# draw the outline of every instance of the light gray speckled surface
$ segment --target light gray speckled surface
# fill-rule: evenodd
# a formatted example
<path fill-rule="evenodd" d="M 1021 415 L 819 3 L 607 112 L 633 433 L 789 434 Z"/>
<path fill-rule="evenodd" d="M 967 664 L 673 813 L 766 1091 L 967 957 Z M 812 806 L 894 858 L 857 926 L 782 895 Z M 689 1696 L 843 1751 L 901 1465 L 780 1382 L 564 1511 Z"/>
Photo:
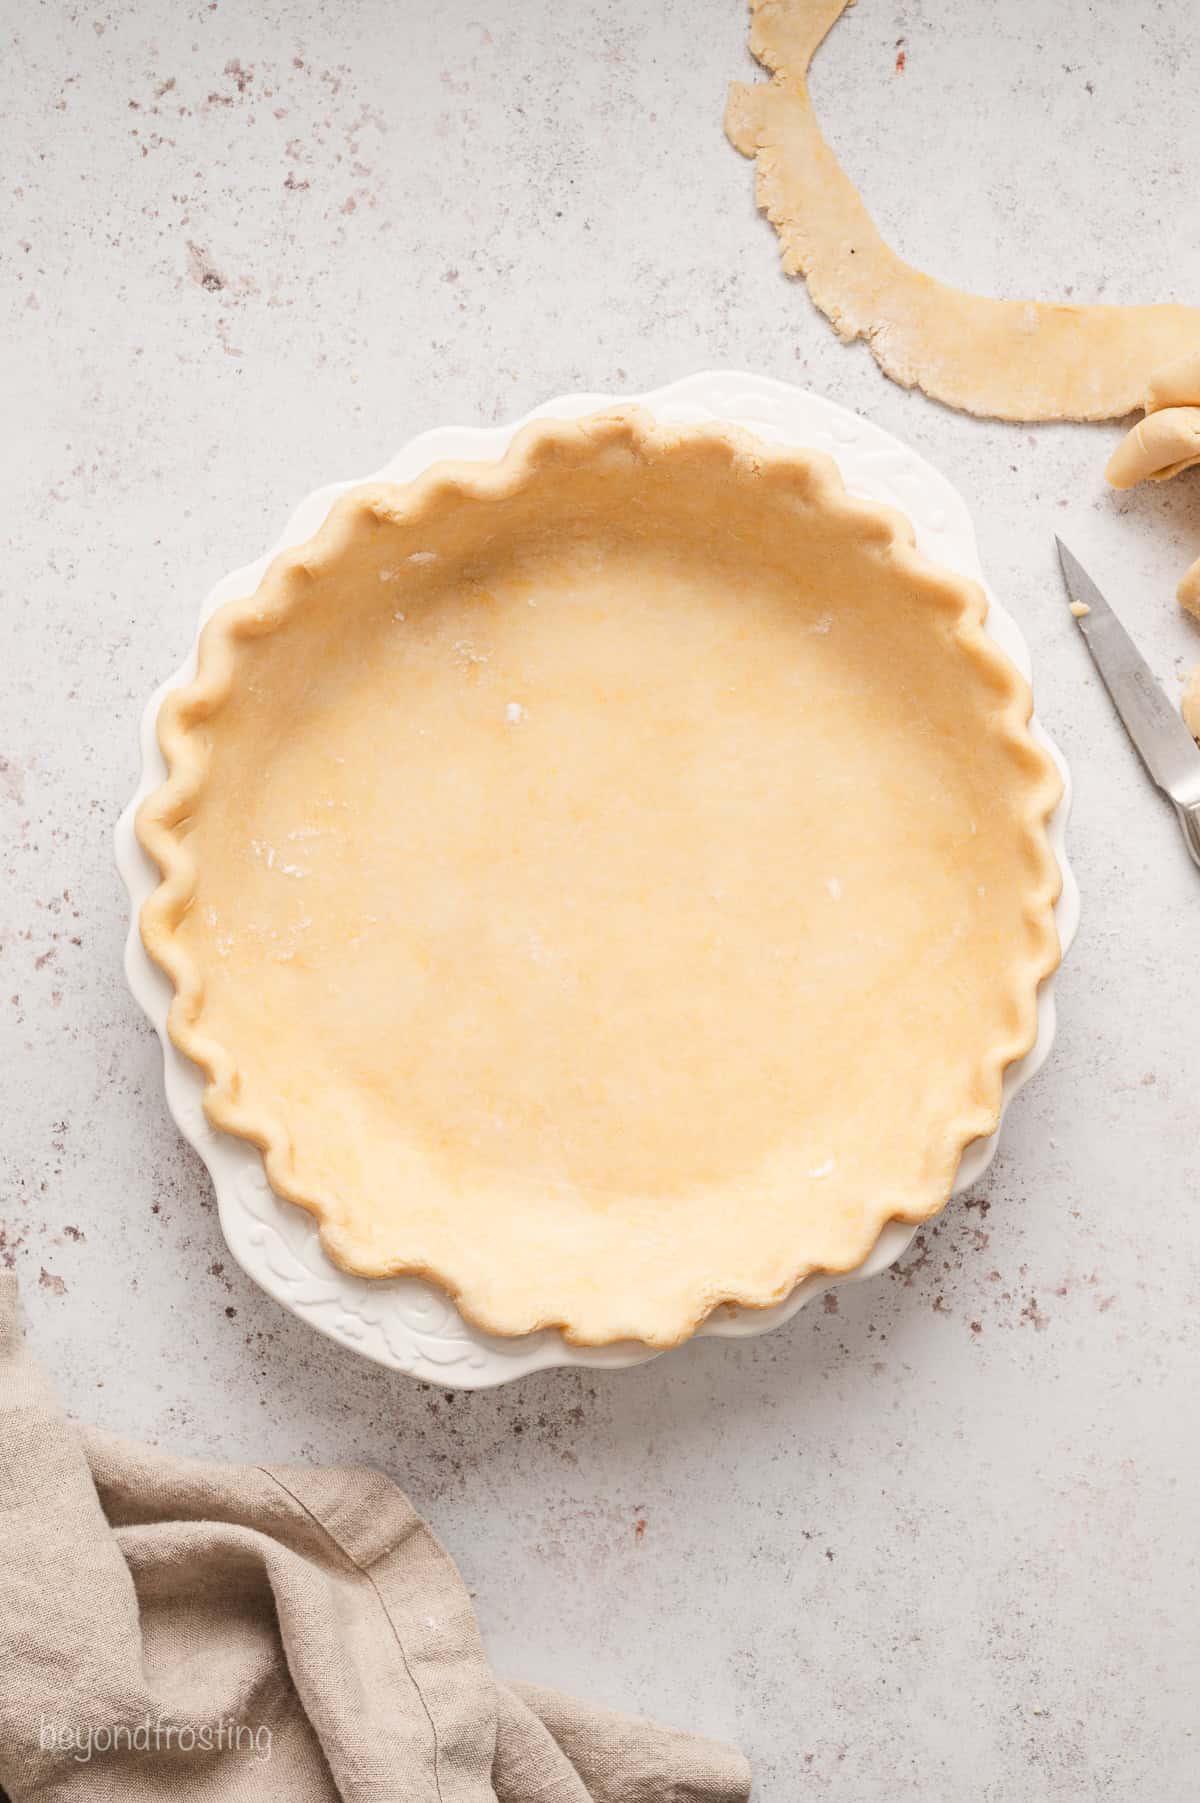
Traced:
<path fill-rule="evenodd" d="M 719 131 L 726 79 L 750 73 L 738 0 L 444 0 L 444 4 L 19 6 L 8 0 L 10 106 L 4 129 L 4 491 L 13 508 L 0 614 L 3 999 L 3 1255 L 21 1274 L 31 1334 L 77 1412 L 202 1455 L 380 1462 L 406 1485 L 463 1565 L 500 1667 L 739 1740 L 757 1764 L 759 1798 L 1187 1801 L 1199 1791 L 1196 1397 L 1200 1250 L 1197 1003 L 1200 882 L 1117 730 L 1062 605 L 1049 535 L 1059 528 L 1105 579 L 1171 689 L 1200 648 L 1170 596 L 1200 542 L 1200 479 L 1114 499 L 1099 480 L 1114 428 L 1007 428 L 954 416 L 885 382 L 862 348 L 844 349 L 777 267 L 775 238 L 752 208 L 750 171 Z M 146 694 L 179 660 L 210 582 L 272 540 L 295 501 L 321 481 L 370 470 L 412 432 L 448 419 L 495 422 L 570 387 L 640 388 L 724 362 L 818 385 L 906 437 L 957 481 L 977 515 L 986 567 L 1032 641 L 1041 709 L 1078 776 L 1073 852 L 1085 894 L 1084 928 L 1060 984 L 1061 1034 L 1052 1066 L 1015 1107 L 987 1186 L 923 1236 L 901 1269 L 752 1344 L 703 1343 L 629 1374 L 546 1376 L 492 1396 L 427 1394 L 314 1337 L 251 1288 L 224 1255 L 205 1179 L 163 1111 L 157 1049 L 120 976 L 123 913 L 109 834 L 135 777 L 135 721 Z M 1195 201 L 1200 55 L 1192 0 L 957 6 L 860 0 L 822 56 L 813 83 L 831 133 L 899 247 L 941 275 L 997 292 L 1194 300 L 1200 288 Z"/>

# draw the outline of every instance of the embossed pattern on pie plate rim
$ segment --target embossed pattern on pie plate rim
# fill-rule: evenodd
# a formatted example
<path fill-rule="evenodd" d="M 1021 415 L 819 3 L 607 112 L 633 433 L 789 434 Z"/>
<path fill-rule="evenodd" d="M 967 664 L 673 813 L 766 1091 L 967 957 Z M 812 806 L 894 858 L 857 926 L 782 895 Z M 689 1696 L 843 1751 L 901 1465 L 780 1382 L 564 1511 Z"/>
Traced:
<path fill-rule="evenodd" d="M 206 1164 L 216 1192 L 221 1226 L 230 1251 L 250 1277 L 293 1314 L 351 1350 L 422 1381 L 458 1388 L 486 1388 L 550 1366 L 627 1367 L 661 1355 L 633 1342 L 575 1348 L 554 1329 L 508 1340 L 489 1336 L 465 1322 L 444 1292 L 419 1279 L 369 1280 L 344 1272 L 324 1256 L 313 1216 L 273 1194 L 256 1147 L 213 1129 L 203 1112 L 203 1074 L 171 1042 L 165 1030 L 171 984 L 144 951 L 136 920 L 157 880 L 157 873 L 134 837 L 135 809 L 166 775 L 154 728 L 165 692 L 192 678 L 196 662 L 195 642 L 186 661 L 152 696 L 142 717 L 142 778 L 115 831 L 117 862 L 132 904 L 124 967 L 131 990 L 157 1032 L 163 1049 L 166 1098 L 180 1131 Z M 417 436 L 372 476 L 329 485 L 310 494 L 294 513 L 278 543 L 252 564 L 230 573 L 207 595 L 196 631 L 220 605 L 252 592 L 275 554 L 312 536 L 339 494 L 365 480 L 407 482 L 441 459 L 495 460 L 503 454 L 516 432 L 534 418 L 575 418 L 616 405 L 639 404 L 665 423 L 734 423 L 769 441 L 823 450 L 835 459 L 851 494 L 896 507 L 913 522 L 919 547 L 929 558 L 981 583 L 989 599 L 987 630 L 1027 678 L 1032 675 L 1028 647 L 1018 626 L 986 586 L 967 505 L 946 478 L 893 435 L 823 397 L 764 376 L 711 370 L 638 396 L 578 394 L 556 398 L 509 425 L 492 428 L 439 428 Z M 697 1336 L 748 1338 L 787 1322 L 807 1301 L 835 1286 L 877 1275 L 901 1257 L 918 1229 L 891 1221 L 862 1265 L 836 1278 L 819 1273 L 802 1281 L 785 1301 L 761 1312 L 720 1308 L 699 1327 Z M 1001 1123 L 995 1134 L 968 1146 L 958 1167 L 955 1196 L 978 1181 L 994 1157 L 1008 1103 L 1047 1061 L 1055 1030 L 1054 976 L 1039 991 L 1037 1036 L 1031 1051 L 1004 1074 Z M 1064 883 L 1055 919 L 1065 955 L 1078 925 L 1079 897 L 1064 846 L 1071 784 L 1065 761 L 1035 717 L 1031 728 L 1063 773 L 1064 793 L 1048 829 Z"/>

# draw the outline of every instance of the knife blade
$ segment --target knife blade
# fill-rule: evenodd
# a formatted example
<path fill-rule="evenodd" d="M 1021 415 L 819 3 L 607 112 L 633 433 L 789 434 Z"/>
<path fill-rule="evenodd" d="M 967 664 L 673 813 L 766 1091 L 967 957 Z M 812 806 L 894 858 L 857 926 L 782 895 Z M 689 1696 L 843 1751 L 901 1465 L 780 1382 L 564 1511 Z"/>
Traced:
<path fill-rule="evenodd" d="M 1055 537 L 1068 594 L 1081 611 L 1076 616 L 1082 636 L 1126 730 L 1152 780 L 1174 804 L 1190 854 L 1200 867 L 1200 749 L 1100 590 L 1062 541 Z"/>

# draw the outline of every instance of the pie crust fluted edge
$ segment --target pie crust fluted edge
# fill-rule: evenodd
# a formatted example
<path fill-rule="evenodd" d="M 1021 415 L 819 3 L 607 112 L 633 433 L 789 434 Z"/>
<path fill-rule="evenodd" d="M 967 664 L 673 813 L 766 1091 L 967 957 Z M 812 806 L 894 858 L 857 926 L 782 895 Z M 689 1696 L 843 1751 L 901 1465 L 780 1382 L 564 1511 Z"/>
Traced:
<path fill-rule="evenodd" d="M 572 1345 L 602 1345 L 633 1337 L 658 1350 L 681 1343 L 721 1303 L 759 1310 L 778 1305 L 802 1279 L 820 1272 L 841 1275 L 863 1263 L 889 1220 L 917 1224 L 937 1214 L 949 1198 L 958 1161 L 967 1145 L 994 1132 L 1000 1119 L 1004 1072 L 1029 1052 L 1037 1038 L 1037 990 L 1061 962 L 1054 910 L 1063 884 L 1046 828 L 1063 792 L 1058 768 L 1031 733 L 1032 696 L 1028 683 L 984 629 L 987 601 L 978 584 L 928 560 L 916 550 L 912 525 L 900 511 L 849 497 L 833 459 L 819 451 L 769 445 L 732 426 L 661 426 L 640 408 L 628 406 L 573 421 L 537 420 L 520 430 L 501 460 L 441 462 L 410 483 L 361 485 L 341 496 L 314 537 L 275 556 L 254 594 L 219 607 L 202 629 L 195 678 L 164 697 L 156 729 L 168 776 L 137 810 L 135 834 L 162 877 L 139 913 L 142 943 L 175 988 L 166 1023 L 170 1039 L 205 1074 L 204 1109 L 213 1127 L 258 1146 L 273 1190 L 317 1218 L 323 1250 L 339 1267 L 364 1278 L 419 1277 L 447 1292 L 468 1322 L 503 1338 L 556 1327 Z M 901 1209 L 885 1201 L 865 1214 L 861 1245 L 837 1265 L 781 1262 L 776 1279 L 753 1292 L 709 1286 L 689 1299 L 687 1310 L 672 1304 L 631 1331 L 623 1303 L 615 1298 L 611 1333 L 547 1311 L 537 1318 L 460 1284 L 454 1271 L 396 1258 L 382 1264 L 353 1238 L 337 1205 L 294 1168 L 289 1136 L 268 1107 L 244 1101 L 236 1049 L 209 1036 L 200 1026 L 205 976 L 176 933 L 195 895 L 198 872 L 183 828 L 207 781 L 205 727 L 237 683 L 239 645 L 282 627 L 308 590 L 316 571 L 363 531 L 400 516 L 409 524 L 450 503 L 514 496 L 556 458 L 615 446 L 641 457 L 661 457 L 699 437 L 727 450 L 731 475 L 750 480 L 767 469 L 788 469 L 810 502 L 889 556 L 929 605 L 946 616 L 994 705 L 988 725 L 1005 743 L 1022 783 L 1012 805 L 1023 827 L 1025 932 L 1012 968 L 1013 1023 L 1010 1032 L 980 1055 L 962 1114 L 946 1123 L 945 1140 L 953 1152 L 950 1181 L 933 1187 L 925 1203 Z"/>

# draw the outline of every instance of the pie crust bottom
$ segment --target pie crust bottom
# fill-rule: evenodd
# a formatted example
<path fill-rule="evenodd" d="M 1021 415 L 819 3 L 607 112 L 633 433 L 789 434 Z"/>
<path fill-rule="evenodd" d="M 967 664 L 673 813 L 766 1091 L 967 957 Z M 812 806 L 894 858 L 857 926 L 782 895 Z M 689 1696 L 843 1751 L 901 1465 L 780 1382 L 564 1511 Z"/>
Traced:
<path fill-rule="evenodd" d="M 1037 987 L 1059 958 L 1052 912 L 1060 881 L 1044 828 L 1061 790 L 1055 766 L 1030 736 L 1028 687 L 983 630 L 982 592 L 918 556 L 903 518 L 848 498 L 829 459 L 768 447 L 730 429 L 661 427 L 632 410 L 526 428 L 500 464 L 440 465 L 412 485 L 352 490 L 313 541 L 276 559 L 255 596 L 222 608 L 203 631 L 197 679 L 164 702 L 159 729 L 170 777 L 140 811 L 138 833 L 164 875 L 141 917 L 146 946 L 175 982 L 170 1034 L 205 1071 L 210 1119 L 261 1146 L 276 1191 L 314 1212 L 329 1256 L 365 1276 L 417 1273 L 445 1287 L 475 1324 L 500 1335 L 557 1325 L 574 1343 L 679 1342 L 720 1302 L 769 1307 L 808 1273 L 860 1264 L 888 1219 L 924 1220 L 947 1201 L 963 1145 L 997 1125 L 1003 1070 L 1034 1042 Z"/>

